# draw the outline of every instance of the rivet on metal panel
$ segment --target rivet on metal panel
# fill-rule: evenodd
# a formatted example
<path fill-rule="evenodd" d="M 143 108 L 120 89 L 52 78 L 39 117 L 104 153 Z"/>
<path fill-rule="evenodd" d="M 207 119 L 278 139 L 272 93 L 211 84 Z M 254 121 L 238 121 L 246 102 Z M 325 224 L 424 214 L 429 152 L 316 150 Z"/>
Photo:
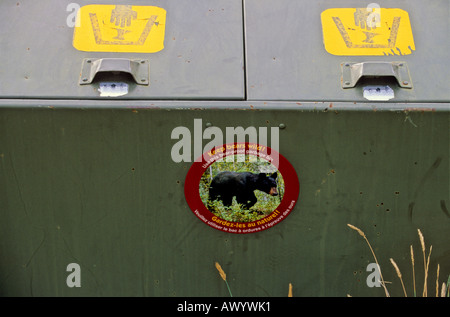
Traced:
<path fill-rule="evenodd" d="M 285 129 L 286 127 L 287 126 L 283 123 L 280 123 L 279 126 L 280 129 Z"/>
<path fill-rule="evenodd" d="M 209 128 L 210 127 L 212 127 L 212 123 L 208 122 L 204 125 Z"/>

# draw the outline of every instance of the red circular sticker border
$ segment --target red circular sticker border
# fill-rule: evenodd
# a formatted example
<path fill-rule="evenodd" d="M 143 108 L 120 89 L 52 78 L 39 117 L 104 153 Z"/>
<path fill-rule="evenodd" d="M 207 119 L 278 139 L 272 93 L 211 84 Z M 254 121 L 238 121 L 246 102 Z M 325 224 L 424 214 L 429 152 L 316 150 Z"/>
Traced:
<path fill-rule="evenodd" d="M 202 222 L 215 229 L 225 232 L 239 234 L 245 234 L 259 232 L 270 228 L 282 221 L 291 213 L 298 199 L 300 185 L 296 171 L 286 158 L 271 148 L 257 144 L 245 142 L 247 143 L 222 144 L 222 147 L 217 147 L 205 153 L 193 163 L 186 176 L 184 190 L 186 200 L 191 210 Z M 245 154 L 254 155 L 266 160 L 278 162 L 278 170 L 281 174 L 283 178 L 285 187 L 284 195 L 282 201 L 274 211 L 265 217 L 256 221 L 250 222 L 234 222 L 226 221 L 216 216 L 206 208 L 200 197 L 199 186 L 201 178 L 208 167 L 216 161 L 231 155 L 243 154 L 238 152 L 238 144 L 245 144 Z M 214 158 L 206 161 L 205 158 L 212 150 L 216 150 Z M 231 154 L 229 147 L 234 147 Z M 253 150 L 259 147 L 259 151 Z"/>

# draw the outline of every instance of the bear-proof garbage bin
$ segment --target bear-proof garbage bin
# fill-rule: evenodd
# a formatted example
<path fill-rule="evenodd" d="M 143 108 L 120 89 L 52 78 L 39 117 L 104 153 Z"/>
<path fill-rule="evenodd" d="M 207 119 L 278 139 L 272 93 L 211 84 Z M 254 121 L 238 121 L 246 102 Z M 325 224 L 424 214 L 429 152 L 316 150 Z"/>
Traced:
<path fill-rule="evenodd" d="M 158 297 L 286 297 L 290 286 L 293 296 L 402 296 L 415 294 L 433 296 L 449 278 L 449 122 L 450 108 L 447 29 L 449 4 L 447 0 L 382 2 L 281 0 L 113 1 L 2 1 L 0 10 L 0 296 L 135 296 Z M 391 259 L 395 262 L 404 277 L 401 283 Z M 410 251 L 415 255 L 414 279 Z M 422 256 L 431 258 L 425 268 Z M 421 236 L 426 248 L 423 256 Z"/>

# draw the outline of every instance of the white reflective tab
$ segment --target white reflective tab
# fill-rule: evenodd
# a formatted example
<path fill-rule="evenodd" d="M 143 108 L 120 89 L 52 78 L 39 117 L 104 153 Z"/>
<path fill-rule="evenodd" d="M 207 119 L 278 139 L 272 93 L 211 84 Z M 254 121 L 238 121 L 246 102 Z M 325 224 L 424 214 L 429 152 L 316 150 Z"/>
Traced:
<path fill-rule="evenodd" d="M 367 100 L 376 101 L 385 101 L 394 98 L 394 91 L 388 86 L 366 86 L 364 87 L 363 88 L 363 95 Z"/>
<path fill-rule="evenodd" d="M 128 92 L 128 84 L 120 82 L 100 82 L 98 91 L 100 92 L 100 96 L 103 97 L 116 97 L 126 95 Z"/>

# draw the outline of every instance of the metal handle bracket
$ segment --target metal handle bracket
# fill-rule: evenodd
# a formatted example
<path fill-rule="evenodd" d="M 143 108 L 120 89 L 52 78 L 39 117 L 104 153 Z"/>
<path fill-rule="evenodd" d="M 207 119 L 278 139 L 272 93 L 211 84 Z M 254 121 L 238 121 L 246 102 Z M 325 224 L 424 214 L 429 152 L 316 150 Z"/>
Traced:
<path fill-rule="evenodd" d="M 92 83 L 97 73 L 104 72 L 113 72 L 111 73 L 120 72 L 129 73 L 138 85 L 149 85 L 149 60 L 117 58 L 107 58 L 97 59 L 89 58 L 83 60 L 79 83 L 81 85 L 86 85 Z"/>
<path fill-rule="evenodd" d="M 400 87 L 410 89 L 413 87 L 408 68 L 406 62 L 365 62 L 357 63 L 345 62 L 341 64 L 342 68 L 342 88 L 346 89 L 349 88 L 354 88 L 359 80 L 363 77 L 395 77 Z"/>

